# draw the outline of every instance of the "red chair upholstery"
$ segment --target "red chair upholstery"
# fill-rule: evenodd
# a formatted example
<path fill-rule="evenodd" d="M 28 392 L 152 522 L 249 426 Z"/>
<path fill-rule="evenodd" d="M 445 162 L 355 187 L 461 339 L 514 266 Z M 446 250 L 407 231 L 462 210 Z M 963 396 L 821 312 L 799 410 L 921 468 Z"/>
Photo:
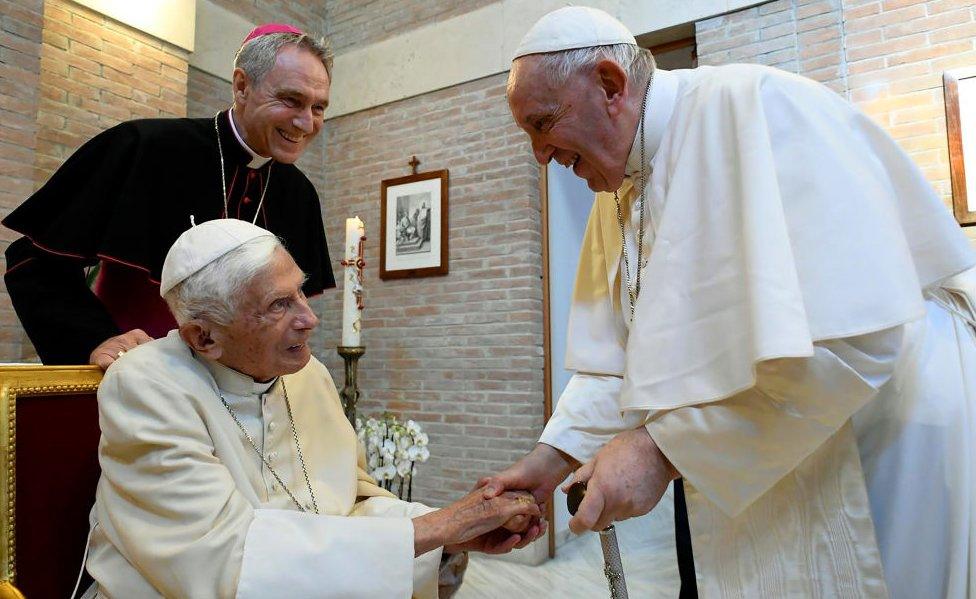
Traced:
<path fill-rule="evenodd" d="M 88 515 L 94 500 L 95 487 L 99 476 L 97 449 L 99 437 L 96 391 L 102 372 L 96 367 L 51 367 L 19 365 L 0 367 L 0 445 L 4 451 L 0 455 L 0 529 L 3 533 L 0 548 L 0 581 L 10 581 L 30 599 L 68 598 L 76 582 L 88 532 Z M 82 585 L 82 591 L 90 581 L 89 577 Z"/>

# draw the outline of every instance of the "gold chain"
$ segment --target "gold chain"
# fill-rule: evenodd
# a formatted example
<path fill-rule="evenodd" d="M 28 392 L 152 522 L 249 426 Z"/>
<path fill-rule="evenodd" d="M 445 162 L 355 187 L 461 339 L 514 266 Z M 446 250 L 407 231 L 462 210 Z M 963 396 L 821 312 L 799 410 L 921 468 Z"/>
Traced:
<path fill-rule="evenodd" d="M 284 483 L 267 459 L 264 453 L 260 450 L 239 419 L 236 413 L 231 407 L 225 398 L 218 390 L 218 395 L 221 401 L 251 446 L 274 477 L 298 508 L 304 512 L 308 511 L 297 499 Z M 319 510 L 314 493 L 311 485 L 303 455 L 300 448 L 297 431 L 285 385 L 284 379 L 281 379 L 281 385 L 294 439 L 295 446 L 310 496 L 314 513 L 319 514 Z"/>
<path fill-rule="evenodd" d="M 635 285 L 631 286 L 630 262 L 626 239 L 624 222 L 618 191 L 614 192 L 616 211 L 621 236 L 625 275 L 625 283 L 629 299 L 631 323 L 635 314 L 635 305 L 641 289 L 641 278 L 644 234 L 645 230 L 645 194 L 647 182 L 645 144 L 645 117 L 648 99 L 654 78 L 654 74 L 652 70 L 643 98 L 640 116 L 640 126 L 639 130 L 641 157 L 641 178 L 639 183 L 641 187 L 638 202 L 638 206 L 640 214 L 638 236 Z"/>
<path fill-rule="evenodd" d="M 230 218 L 228 206 L 228 198 L 225 177 L 225 164 L 218 123 L 219 112 L 214 116 L 214 122 L 220 162 L 220 178 L 223 194 L 224 218 Z M 271 168 L 274 162 L 272 159 L 269 163 L 267 177 L 252 224 L 256 224 L 256 221 L 259 215 L 270 183 L 271 175 Z M 232 118 L 229 111 L 228 112 L 228 118 Z"/>

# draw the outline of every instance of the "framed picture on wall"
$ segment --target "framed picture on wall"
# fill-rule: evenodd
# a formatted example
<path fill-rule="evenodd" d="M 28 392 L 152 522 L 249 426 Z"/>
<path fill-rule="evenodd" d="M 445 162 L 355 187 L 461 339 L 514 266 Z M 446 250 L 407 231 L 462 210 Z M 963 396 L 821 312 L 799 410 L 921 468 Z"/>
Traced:
<path fill-rule="evenodd" d="M 953 205 L 953 212 L 958 222 L 963 226 L 976 225 L 976 66 L 944 72 L 944 87 Z"/>
<path fill-rule="evenodd" d="M 380 279 L 390 279 L 428 277 L 448 274 L 448 170 L 444 169 L 381 181 L 381 218 Z"/>

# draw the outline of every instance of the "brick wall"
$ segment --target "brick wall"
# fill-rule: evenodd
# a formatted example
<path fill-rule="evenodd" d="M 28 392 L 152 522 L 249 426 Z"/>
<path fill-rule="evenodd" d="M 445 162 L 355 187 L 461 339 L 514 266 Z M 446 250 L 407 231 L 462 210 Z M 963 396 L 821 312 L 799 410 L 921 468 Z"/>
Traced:
<path fill-rule="evenodd" d="M 40 85 L 41 96 L 37 118 L 39 127 L 35 168 L 35 185 L 42 185 L 73 151 L 97 133 L 123 121 L 138 118 L 185 116 L 187 87 L 187 52 L 65 0 L 48 0 L 45 6 Z"/>
<path fill-rule="evenodd" d="M 0 218 L 6 215 L 34 190 L 33 170 L 34 152 L 37 142 L 37 128 L 36 116 L 40 94 L 39 90 L 41 43 L 43 19 L 43 0 L 0 0 L 0 95 Z M 0 279 L 0 361 L 14 361 L 20 358 L 23 333 L 12 307 L 4 285 Z M 0 227 L 0 250 L 4 250 L 17 235 Z M 5 270 L 5 262 L 0 255 L 0 266 Z"/>
<path fill-rule="evenodd" d="M 229 82 L 191 66 L 188 72 L 187 97 L 187 116 L 193 118 L 211 117 L 217 112 L 229 107 L 232 100 L 231 86 Z"/>
<path fill-rule="evenodd" d="M 0 162 L 3 166 L 0 212 L 5 216 L 48 179 L 70 154 L 95 134 L 123 120 L 142 117 L 183 116 L 186 110 L 187 53 L 66 0 L 0 0 L 3 15 L 0 21 L 0 135 Z M 0 297 L 0 361 L 32 360 L 34 351 L 22 331 L 4 290 Z M 19 236 L 5 229 L 0 234 L 2 249 Z"/>
<path fill-rule="evenodd" d="M 722 64 L 738 62 L 755 62 L 798 73 L 822 82 L 841 92 L 847 92 L 844 66 L 842 14 L 840 8 L 841 0 L 778 0 L 759 6 L 696 23 L 699 64 Z"/>
<path fill-rule="evenodd" d="M 732 62 L 753 62 L 775 66 L 822 81 L 852 101 L 884 127 L 913 158 L 951 209 L 951 194 L 942 77 L 945 70 L 976 64 L 976 0 L 779 0 L 695 24 L 700 64 L 722 64 Z M 976 227 L 966 227 L 965 232 L 976 241 Z"/>
<path fill-rule="evenodd" d="M 323 0 L 210 0 L 215 4 L 244 18 L 256 24 L 272 22 L 292 24 L 307 31 L 321 35 L 325 34 L 325 28 L 323 20 Z"/>
<path fill-rule="evenodd" d="M 378 42 L 417 28 L 464 14 L 491 4 L 498 0 L 389 0 L 379 3 L 372 0 L 329 0 L 324 3 L 324 11 L 326 31 L 337 53 Z M 375 5 L 382 4 L 382 8 Z"/>
<path fill-rule="evenodd" d="M 531 449 L 541 432 L 543 415 L 541 240 L 538 172 L 525 137 L 512 123 L 504 97 L 506 76 L 502 74 L 327 121 L 325 214 L 331 252 L 339 258 L 345 217 L 359 215 L 367 224 L 366 306 L 363 339 L 367 351 L 360 363 L 364 396 L 359 413 L 377 414 L 387 409 L 420 421 L 431 436 L 431 460 L 422 466 L 414 490 L 414 497 L 437 505 L 459 497 L 481 475 L 502 469 Z M 420 171 L 450 168 L 450 274 L 445 277 L 384 281 L 378 279 L 380 231 L 380 180 L 408 174 L 411 154 L 421 159 Z M 323 323 L 315 340 L 316 352 L 341 380 L 341 362 L 335 352 L 341 325 L 341 294 L 333 293 L 322 300 Z"/>

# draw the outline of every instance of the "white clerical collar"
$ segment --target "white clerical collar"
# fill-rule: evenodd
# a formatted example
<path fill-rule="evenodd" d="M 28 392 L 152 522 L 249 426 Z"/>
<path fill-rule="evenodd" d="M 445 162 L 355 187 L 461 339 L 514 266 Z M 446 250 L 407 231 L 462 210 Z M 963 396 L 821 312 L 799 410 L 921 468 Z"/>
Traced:
<path fill-rule="evenodd" d="M 644 117 L 644 132 L 645 160 L 649 166 L 659 147 L 674 109 L 677 95 L 679 77 L 673 73 L 662 69 L 656 69 L 647 103 L 646 111 Z M 641 128 L 638 124 L 633 144 L 626 165 L 626 176 L 639 176 L 641 172 L 641 152 L 639 135 Z"/>
<path fill-rule="evenodd" d="M 269 391 L 278 380 L 279 376 L 265 383 L 257 382 L 251 377 L 215 361 L 198 356 L 201 362 L 207 367 L 214 379 L 219 389 L 231 394 L 241 396 L 259 396 Z"/>
<path fill-rule="evenodd" d="M 252 159 L 248 164 L 247 167 L 253 169 L 259 168 L 265 165 L 272 158 L 261 156 L 254 152 L 243 139 L 237 129 L 233 115 L 233 108 L 227 112 L 231 129 L 235 137 L 239 143 L 248 153 Z"/>

